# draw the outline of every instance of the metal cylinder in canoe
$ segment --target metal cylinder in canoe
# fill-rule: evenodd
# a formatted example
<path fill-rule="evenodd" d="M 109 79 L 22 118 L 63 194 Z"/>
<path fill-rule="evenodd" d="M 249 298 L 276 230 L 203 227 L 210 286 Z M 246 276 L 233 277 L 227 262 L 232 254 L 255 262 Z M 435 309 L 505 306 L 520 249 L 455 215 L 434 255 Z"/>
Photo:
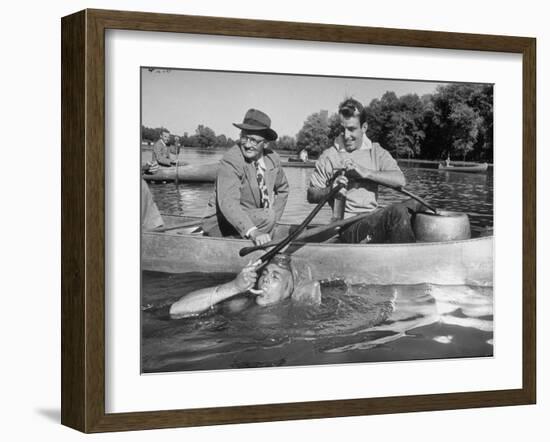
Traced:
<path fill-rule="evenodd" d="M 456 212 L 440 210 L 435 214 L 428 212 L 420 212 L 415 215 L 412 223 L 417 242 L 441 242 L 463 240 L 471 238 L 471 232 L 469 219 L 467 214 Z"/>

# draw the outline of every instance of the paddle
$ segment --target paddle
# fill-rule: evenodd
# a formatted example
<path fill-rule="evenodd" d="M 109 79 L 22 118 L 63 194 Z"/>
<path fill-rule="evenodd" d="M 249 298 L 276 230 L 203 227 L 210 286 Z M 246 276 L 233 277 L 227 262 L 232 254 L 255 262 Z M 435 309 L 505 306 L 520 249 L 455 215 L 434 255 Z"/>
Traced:
<path fill-rule="evenodd" d="M 333 197 L 344 187 L 343 184 L 339 184 L 330 190 L 331 191 L 326 195 L 323 198 L 306 218 L 298 227 L 295 231 L 291 233 L 284 239 L 272 249 L 260 257 L 260 260 L 264 263 L 266 263 L 281 250 L 284 248 L 302 232 L 313 219 L 321 209 L 326 202 Z"/>
<path fill-rule="evenodd" d="M 340 219 L 331 223 L 313 228 L 308 230 L 294 239 L 296 241 L 302 241 L 318 235 L 332 229 L 336 229 L 353 223 L 371 215 L 371 212 L 365 212 L 346 219 Z M 246 247 L 242 248 L 239 252 L 240 257 L 245 256 L 257 250 L 262 250 L 274 246 L 279 243 L 275 241 L 271 241 L 262 245 Z"/>
<path fill-rule="evenodd" d="M 178 172 L 179 166 L 179 162 L 180 146 L 178 145 L 176 145 L 176 162 L 175 169 L 176 167 L 175 174 L 175 184 L 176 188 L 178 187 L 179 183 L 179 176 Z"/>
<path fill-rule="evenodd" d="M 333 228 L 338 228 L 359 220 L 369 215 L 371 213 L 364 213 L 350 218 L 339 220 L 329 224 L 312 229 L 311 229 L 302 235 L 299 235 L 305 227 L 304 223 L 309 224 L 310 220 L 308 222 L 309 217 L 302 223 L 294 233 L 288 242 L 288 237 L 282 242 L 286 242 L 282 247 L 278 248 L 276 252 L 272 253 L 274 249 L 269 252 L 260 259 L 265 262 L 264 257 L 270 254 L 268 260 L 294 239 L 304 240 Z M 400 186 L 395 186 L 373 179 L 369 179 L 378 184 L 395 190 L 417 201 L 432 211 L 436 215 L 438 215 L 437 209 L 432 206 L 423 199 L 415 194 Z M 261 250 L 276 245 L 277 243 L 271 240 L 270 242 L 262 245 L 246 247 L 241 249 L 239 252 L 239 256 L 245 256 L 257 250 Z M 311 218 L 321 209 L 317 206 L 314 210 L 315 214 Z M 335 192 L 331 192 L 326 198 L 327 201 Z M 326 201 L 324 200 L 320 204 L 321 207 Z M 341 168 L 341 172 L 345 171 Z"/>
<path fill-rule="evenodd" d="M 377 183 L 395 190 L 400 192 L 414 199 L 422 204 L 429 209 L 434 212 L 435 215 L 439 215 L 437 209 L 432 206 L 425 201 L 425 200 L 409 191 L 400 186 L 395 187 L 383 183 L 379 183 L 377 180 Z"/>
<path fill-rule="evenodd" d="M 438 215 L 437 209 L 428 203 L 423 199 L 415 194 L 405 189 L 401 186 L 394 186 L 383 182 L 378 180 L 371 177 L 363 180 L 368 180 L 397 191 L 419 202 L 423 205 L 429 209 L 436 215 Z M 352 178 L 355 179 L 357 178 Z"/>

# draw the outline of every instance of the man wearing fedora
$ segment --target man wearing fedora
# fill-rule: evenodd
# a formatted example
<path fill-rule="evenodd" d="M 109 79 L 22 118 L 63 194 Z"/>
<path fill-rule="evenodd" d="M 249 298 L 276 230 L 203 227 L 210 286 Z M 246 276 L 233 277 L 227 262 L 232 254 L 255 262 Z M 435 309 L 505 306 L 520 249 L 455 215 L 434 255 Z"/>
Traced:
<path fill-rule="evenodd" d="M 271 241 L 271 233 L 276 223 L 282 216 L 288 198 L 289 186 L 278 155 L 267 147 L 268 142 L 276 140 L 278 135 L 271 127 L 271 121 L 268 115 L 256 109 L 248 109 L 242 123 L 232 123 L 241 130 L 240 137 L 236 145 L 226 153 L 220 163 L 213 193 L 208 203 L 202 226 L 205 234 L 209 236 L 234 236 L 251 239 L 257 246 Z"/>

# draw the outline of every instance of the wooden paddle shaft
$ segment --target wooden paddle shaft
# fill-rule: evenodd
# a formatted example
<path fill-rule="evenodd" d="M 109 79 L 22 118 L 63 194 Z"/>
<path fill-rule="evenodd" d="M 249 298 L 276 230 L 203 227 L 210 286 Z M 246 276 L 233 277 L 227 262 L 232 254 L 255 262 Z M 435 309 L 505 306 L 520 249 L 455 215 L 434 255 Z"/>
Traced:
<path fill-rule="evenodd" d="M 179 162 L 180 146 L 176 145 L 176 159 L 175 182 L 176 188 L 179 184 L 179 175 L 178 177 Z"/>
<path fill-rule="evenodd" d="M 263 263 L 267 262 L 281 250 L 285 247 L 302 232 L 317 214 L 321 209 L 326 202 L 333 197 L 344 187 L 343 184 L 338 184 L 337 186 L 333 187 L 329 193 L 322 198 L 322 199 L 295 231 L 290 234 L 283 240 L 271 250 L 266 253 L 259 258 Z"/>
<path fill-rule="evenodd" d="M 437 214 L 437 210 L 423 199 L 420 197 L 401 187 L 397 187 L 387 186 L 398 191 L 402 193 L 419 202 L 428 208 L 436 214 Z"/>
<path fill-rule="evenodd" d="M 384 186 L 402 193 L 419 202 L 426 207 L 432 211 L 437 215 L 437 209 L 432 206 L 420 197 L 409 191 L 400 186 L 394 186 L 372 178 L 365 179 L 374 182 L 377 184 Z M 341 173 L 346 169 L 337 169 L 337 173 Z"/>
<path fill-rule="evenodd" d="M 294 241 L 302 241 L 332 229 L 334 229 L 345 226 L 360 220 L 372 214 L 372 212 L 367 212 L 349 218 L 338 220 L 326 225 L 322 225 L 308 230 L 294 239 Z M 271 241 L 268 243 L 261 245 L 246 247 L 242 248 L 239 252 L 239 256 L 245 256 L 257 250 L 262 250 L 276 245 L 277 241 Z"/>

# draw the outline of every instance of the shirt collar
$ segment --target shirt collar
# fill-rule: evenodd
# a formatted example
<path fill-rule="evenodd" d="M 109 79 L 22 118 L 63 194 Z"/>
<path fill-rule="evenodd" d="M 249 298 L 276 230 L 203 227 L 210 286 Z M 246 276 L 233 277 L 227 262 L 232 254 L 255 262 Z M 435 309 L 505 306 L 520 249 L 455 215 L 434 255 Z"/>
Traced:
<path fill-rule="evenodd" d="M 264 156 L 262 156 L 256 161 L 260 168 L 265 171 L 266 170 L 266 166 L 264 158 Z"/>
<path fill-rule="evenodd" d="M 363 134 L 363 138 L 361 148 L 360 146 L 360 150 L 368 150 L 372 149 L 372 143 L 370 139 L 365 135 L 367 134 Z"/>

